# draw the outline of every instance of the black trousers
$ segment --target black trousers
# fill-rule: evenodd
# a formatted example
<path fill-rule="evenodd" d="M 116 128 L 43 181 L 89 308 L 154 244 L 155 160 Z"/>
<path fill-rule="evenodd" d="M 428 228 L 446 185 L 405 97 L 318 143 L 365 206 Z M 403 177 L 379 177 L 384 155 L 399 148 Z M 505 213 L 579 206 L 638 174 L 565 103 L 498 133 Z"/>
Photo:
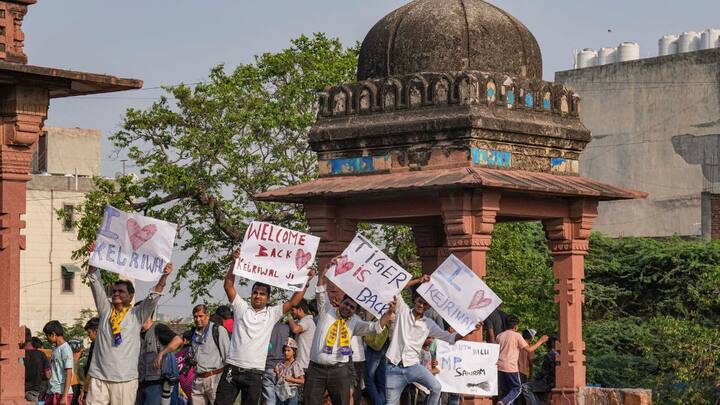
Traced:
<path fill-rule="evenodd" d="M 241 394 L 242 405 L 259 405 L 262 397 L 262 380 L 263 370 L 254 370 L 242 369 L 232 365 L 226 365 L 217 389 L 216 394 L 215 405 L 233 405 L 238 395 Z"/>
<path fill-rule="evenodd" d="M 304 399 L 304 403 L 308 405 L 318 405 L 322 403 L 325 390 L 327 390 L 333 405 L 349 405 L 350 401 L 350 390 L 354 383 L 351 368 L 353 363 L 340 363 L 330 366 L 320 365 L 311 361 L 305 377 Z"/>

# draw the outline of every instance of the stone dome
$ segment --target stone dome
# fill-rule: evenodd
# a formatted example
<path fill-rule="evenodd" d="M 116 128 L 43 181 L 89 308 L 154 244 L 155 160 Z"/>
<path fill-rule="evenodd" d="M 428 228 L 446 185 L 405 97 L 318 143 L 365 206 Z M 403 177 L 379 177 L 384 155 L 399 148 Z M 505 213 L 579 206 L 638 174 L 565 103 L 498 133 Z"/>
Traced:
<path fill-rule="evenodd" d="M 542 60 L 539 45 L 529 29 L 510 14 L 482 0 L 414 0 L 384 17 L 372 28 L 363 41 L 359 56 L 357 80 L 398 76 L 422 72 L 443 72 L 469 70 L 506 73 L 515 76 L 540 79 L 542 75 Z"/>

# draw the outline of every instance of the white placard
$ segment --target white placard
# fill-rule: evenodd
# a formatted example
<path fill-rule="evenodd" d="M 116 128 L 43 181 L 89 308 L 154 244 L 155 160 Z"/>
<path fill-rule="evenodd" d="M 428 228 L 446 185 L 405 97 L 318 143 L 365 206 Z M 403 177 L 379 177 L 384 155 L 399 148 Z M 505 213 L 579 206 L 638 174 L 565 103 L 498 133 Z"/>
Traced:
<path fill-rule="evenodd" d="M 459 341 L 453 345 L 438 340 L 436 356 L 440 373 L 436 375 L 442 386 L 443 392 L 480 396 L 493 396 L 498 394 L 498 382 L 497 363 L 499 355 L 499 345 L 466 341 Z"/>
<path fill-rule="evenodd" d="M 309 269 L 314 263 L 320 240 L 318 237 L 264 222 L 254 221 L 247 228 L 241 250 L 241 257 L 236 261 L 233 273 L 244 278 L 261 282 L 284 289 L 292 291 L 302 290 L 307 282 Z"/>
<path fill-rule="evenodd" d="M 432 274 L 429 282 L 420 285 L 418 292 L 440 315 L 447 322 L 461 335 L 466 335 L 474 330 L 477 323 L 483 321 L 502 302 L 496 294 L 476 275 L 461 261 L 451 254 Z"/>
<path fill-rule="evenodd" d="M 156 281 L 162 275 L 165 265 L 171 260 L 172 252 L 177 231 L 177 225 L 172 223 L 136 214 L 123 212 L 107 204 L 105 208 L 103 221 L 101 227 L 96 236 L 96 247 L 89 260 L 89 265 L 145 281 Z"/>
<path fill-rule="evenodd" d="M 387 310 L 391 301 L 405 286 L 411 278 L 410 274 L 386 255 L 368 240 L 360 234 L 357 234 L 338 260 L 336 265 L 328 271 L 327 278 L 365 309 L 378 318 Z"/>

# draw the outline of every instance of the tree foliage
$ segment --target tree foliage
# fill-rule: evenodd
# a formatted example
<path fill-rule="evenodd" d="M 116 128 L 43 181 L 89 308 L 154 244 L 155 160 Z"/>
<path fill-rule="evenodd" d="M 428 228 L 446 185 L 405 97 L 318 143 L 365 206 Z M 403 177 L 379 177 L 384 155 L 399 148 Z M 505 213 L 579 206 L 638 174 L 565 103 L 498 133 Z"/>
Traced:
<path fill-rule="evenodd" d="M 254 202 L 251 197 L 270 188 L 306 182 L 317 176 L 316 157 L 307 144 L 307 132 L 317 116 L 316 94 L 327 86 L 353 80 L 357 61 L 357 47 L 345 49 L 339 41 L 317 33 L 311 37 L 302 36 L 292 41 L 291 46 L 277 53 L 266 53 L 256 57 L 254 63 L 244 64 L 229 73 L 222 64 L 212 69 L 207 81 L 192 88 L 184 85 L 164 88 L 168 94 L 145 110 L 129 109 L 124 118 L 121 129 L 110 138 L 118 152 L 124 151 L 131 162 L 139 168 L 138 176 L 122 178 L 115 183 L 99 179 L 97 191 L 90 194 L 80 214 L 79 238 L 89 243 L 93 239 L 100 223 L 104 204 L 113 203 L 117 208 L 135 211 L 180 224 L 180 249 L 191 255 L 178 272 L 178 280 L 187 279 L 194 298 L 206 295 L 211 282 L 222 277 L 230 251 L 241 243 L 247 222 L 260 220 L 305 229 L 303 214 L 294 206 Z M 172 287 L 176 290 L 180 287 L 177 280 Z"/>

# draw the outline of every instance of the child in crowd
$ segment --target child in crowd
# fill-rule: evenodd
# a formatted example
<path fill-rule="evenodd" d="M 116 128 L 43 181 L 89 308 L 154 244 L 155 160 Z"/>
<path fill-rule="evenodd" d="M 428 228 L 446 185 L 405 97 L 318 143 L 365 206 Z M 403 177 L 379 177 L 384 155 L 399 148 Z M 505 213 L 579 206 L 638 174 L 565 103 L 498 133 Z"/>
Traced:
<path fill-rule="evenodd" d="M 51 373 L 50 377 L 49 386 L 45 399 L 45 404 L 50 405 L 70 405 L 73 397 L 71 389 L 71 385 L 73 377 L 73 368 L 74 364 L 73 351 L 70 345 L 65 341 L 64 334 L 64 329 L 59 321 L 54 320 L 49 322 L 44 326 L 43 331 L 47 339 L 54 347 L 51 357 L 50 364 Z"/>
<path fill-rule="evenodd" d="M 521 383 L 524 383 L 528 381 L 532 378 L 532 370 L 533 362 L 536 356 L 534 352 L 523 351 L 519 353 L 518 361 L 518 365 L 520 376 Z M 523 330 L 522 335 L 523 339 L 527 342 L 528 345 L 531 345 L 536 333 L 535 329 L 528 329 Z"/>
<path fill-rule="evenodd" d="M 280 405 L 297 405 L 299 400 L 299 387 L 304 384 L 304 371 L 298 362 L 296 362 L 296 356 L 298 347 L 296 342 L 293 338 L 289 338 L 283 348 L 283 353 L 285 357 L 284 361 L 275 366 L 277 404 Z"/>

